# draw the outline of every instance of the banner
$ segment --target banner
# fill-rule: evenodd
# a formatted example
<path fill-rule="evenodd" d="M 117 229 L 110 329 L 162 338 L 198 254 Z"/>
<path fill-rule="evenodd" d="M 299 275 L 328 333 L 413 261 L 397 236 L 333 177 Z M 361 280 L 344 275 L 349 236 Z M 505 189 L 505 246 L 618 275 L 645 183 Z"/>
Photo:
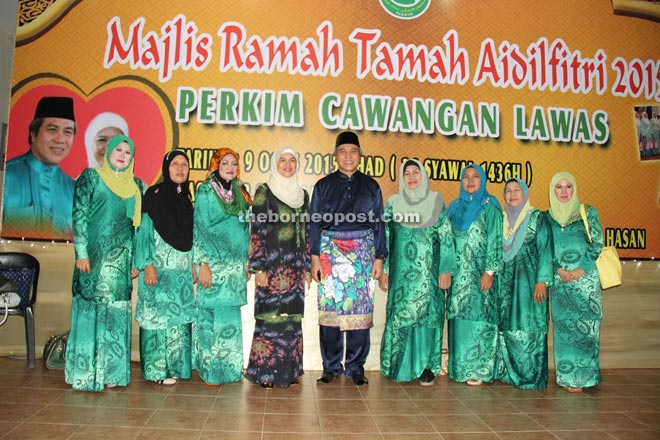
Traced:
<path fill-rule="evenodd" d="M 242 2 L 198 1 L 186 6 L 176 2 L 90 1 L 57 0 L 46 2 L 19 2 L 19 23 L 15 53 L 6 163 L 28 152 L 29 127 L 41 97 L 62 96 L 73 98 L 76 129 L 68 154 L 55 165 L 73 180 L 98 157 L 94 143 L 103 128 L 121 126 L 136 143 L 135 174 L 149 185 L 158 180 L 163 153 L 173 148 L 184 148 L 191 161 L 192 191 L 205 179 L 210 158 L 217 148 L 230 147 L 240 152 L 240 176 L 252 189 L 267 178 L 271 151 L 286 144 L 301 152 L 301 180 L 309 187 L 336 167 L 332 156 L 335 136 L 344 129 L 358 132 L 364 154 L 360 169 L 378 180 L 386 198 L 398 191 L 398 169 L 403 159 L 420 158 L 432 179 L 432 189 L 441 192 L 448 203 L 458 196 L 460 170 L 469 163 L 480 163 L 487 172 L 489 192 L 502 199 L 504 181 L 517 176 L 529 184 L 532 206 L 547 210 L 550 178 L 559 170 L 575 174 L 580 201 L 597 207 L 607 245 L 616 246 L 622 258 L 654 258 L 660 255 L 660 50 L 658 2 L 588 0 L 538 3 L 503 1 L 444 2 L 439 0 L 323 2 L 263 1 Z M 11 180 L 6 176 L 2 236 L 70 240 L 55 229 L 11 225 Z M 26 216 L 49 217 L 36 209 L 35 192 L 22 211 Z"/>

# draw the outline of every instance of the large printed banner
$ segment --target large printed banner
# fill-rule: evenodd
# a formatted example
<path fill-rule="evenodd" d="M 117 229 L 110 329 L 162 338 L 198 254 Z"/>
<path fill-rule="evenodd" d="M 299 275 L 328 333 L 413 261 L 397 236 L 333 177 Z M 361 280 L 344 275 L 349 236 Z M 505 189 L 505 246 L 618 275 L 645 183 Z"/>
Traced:
<path fill-rule="evenodd" d="M 253 188 L 268 178 L 271 151 L 286 144 L 301 152 L 301 179 L 308 186 L 336 168 L 332 154 L 336 135 L 345 128 L 358 132 L 364 153 L 360 170 L 377 178 L 386 198 L 398 191 L 400 161 L 410 157 L 420 158 L 432 178 L 432 187 L 449 202 L 458 196 L 460 171 L 468 163 L 479 163 L 487 170 L 489 192 L 502 199 L 503 182 L 512 176 L 524 179 L 530 187 L 532 205 L 547 210 L 550 178 L 560 170 L 575 174 L 579 199 L 598 208 L 607 244 L 615 245 L 624 258 L 654 258 L 660 256 L 660 35 L 659 2 L 598 0 L 541 2 L 513 1 L 369 0 L 342 1 L 230 1 L 161 2 L 54 0 L 46 1 L 19 1 L 19 22 L 12 83 L 7 162 L 30 151 L 27 134 L 40 98 L 61 95 L 74 99 L 76 131 L 69 149 L 57 166 L 74 180 L 85 167 L 99 166 L 105 129 L 120 129 L 136 142 L 136 175 L 150 185 L 158 179 L 163 153 L 174 148 L 184 148 L 191 161 L 192 192 L 206 177 L 209 160 L 218 147 L 230 147 L 240 152 L 241 178 Z M 40 208 L 39 197 L 63 198 L 54 185 L 31 193 L 27 205 L 9 208 L 18 177 L 6 174 L 2 236 L 67 240 L 67 233 L 26 221 L 10 222 L 13 214 L 48 220 Z"/>

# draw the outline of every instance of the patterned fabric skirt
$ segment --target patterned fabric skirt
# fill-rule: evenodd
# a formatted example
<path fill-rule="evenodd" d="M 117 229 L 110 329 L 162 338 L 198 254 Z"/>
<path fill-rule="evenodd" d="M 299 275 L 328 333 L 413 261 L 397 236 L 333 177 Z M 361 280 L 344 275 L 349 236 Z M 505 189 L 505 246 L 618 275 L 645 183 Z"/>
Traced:
<path fill-rule="evenodd" d="M 576 387 L 591 387 L 599 384 L 602 381 L 599 364 L 600 340 L 600 320 L 568 320 L 553 321 L 554 355 L 557 385 L 561 386 Z"/>
<path fill-rule="evenodd" d="M 548 356 L 547 333 L 541 330 L 531 331 L 515 330 L 511 331 L 499 331 L 496 361 L 496 378 L 521 389 L 543 389 L 547 387 L 548 379 Z"/>
<path fill-rule="evenodd" d="M 348 330 L 361 330 L 373 327 L 374 294 L 375 286 L 370 286 L 370 275 L 375 252 L 373 231 L 370 229 L 354 231 L 322 231 L 320 246 L 320 259 L 323 271 L 323 278 L 319 284 L 318 293 L 319 325 L 338 328 L 343 331 Z"/>
<path fill-rule="evenodd" d="M 495 360 L 497 340 L 497 325 L 483 321 L 470 321 L 455 318 L 448 320 L 448 332 L 449 354 L 448 374 L 451 379 L 457 382 L 465 382 L 470 379 L 477 379 L 486 382 L 490 382 L 494 379 L 495 369 Z"/>
<path fill-rule="evenodd" d="M 211 308 L 198 307 L 198 315 L 193 327 L 192 369 L 197 371 L 204 382 L 214 385 L 241 381 L 243 376 L 242 324 L 240 306 Z"/>
<path fill-rule="evenodd" d="M 77 296 L 72 299 L 71 326 L 66 352 L 65 381 L 77 390 L 92 391 L 102 391 L 107 383 L 126 387 L 130 381 L 131 323 L 132 306 L 130 301 L 99 302 L 86 300 Z"/>
<path fill-rule="evenodd" d="M 268 384 L 280 387 L 287 387 L 303 374 L 303 337 L 301 321 L 270 322 L 257 319 L 255 325 L 248 366 L 244 376 L 254 384 Z"/>
<path fill-rule="evenodd" d="M 142 372 L 145 380 L 156 381 L 174 377 L 185 379 L 191 379 L 191 324 L 187 323 L 160 330 L 148 330 L 140 328 L 140 355 Z"/>
<path fill-rule="evenodd" d="M 418 379 L 426 368 L 430 370 L 436 375 L 440 374 L 441 367 L 443 328 L 417 327 L 409 326 L 396 329 L 386 325 L 381 346 L 381 375 L 395 381 L 412 381 Z"/>

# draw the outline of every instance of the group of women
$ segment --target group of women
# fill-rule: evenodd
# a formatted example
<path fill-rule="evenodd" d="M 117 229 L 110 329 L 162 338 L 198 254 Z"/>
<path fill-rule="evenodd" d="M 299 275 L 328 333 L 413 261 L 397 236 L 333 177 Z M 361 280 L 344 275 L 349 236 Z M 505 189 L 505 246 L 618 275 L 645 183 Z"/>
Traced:
<path fill-rule="evenodd" d="M 459 197 L 446 208 L 441 195 L 430 191 L 427 174 L 420 161 L 408 160 L 401 165 L 400 191 L 388 200 L 386 211 L 420 214 L 418 223 L 389 222 L 388 227 L 389 254 L 381 289 L 388 290 L 385 330 L 381 347 L 381 373 L 392 380 L 401 381 L 419 380 L 422 386 L 432 385 L 437 374 L 441 371 L 443 330 L 446 317 L 448 332 L 448 375 L 453 380 L 475 386 L 497 379 L 523 389 L 546 388 L 548 380 L 548 344 L 549 300 L 552 304 L 556 382 L 570 392 L 579 392 L 600 382 L 599 355 L 599 336 L 602 307 L 601 288 L 595 263 L 602 247 L 602 230 L 596 209 L 580 203 L 574 177 L 564 171 L 552 177 L 549 191 L 549 211 L 543 212 L 531 206 L 528 187 L 521 179 L 510 178 L 504 185 L 504 207 L 486 190 L 486 175 L 479 165 L 471 164 L 462 171 Z"/>
<path fill-rule="evenodd" d="M 133 175 L 134 143 L 125 135 L 112 136 L 100 168 L 87 168 L 76 181 L 73 214 L 75 254 L 71 329 L 66 353 L 65 381 L 78 390 L 100 391 L 108 387 L 129 385 L 130 377 L 131 311 L 132 278 L 138 277 L 138 295 L 135 318 L 139 325 L 141 365 L 144 378 L 167 386 L 191 377 L 192 369 L 210 386 L 246 379 L 264 387 L 289 387 L 303 374 L 302 324 L 305 286 L 310 284 L 309 227 L 309 195 L 298 182 L 299 155 L 287 146 L 272 153 L 269 181 L 258 186 L 252 199 L 239 179 L 239 154 L 229 148 L 218 149 L 210 163 L 208 177 L 197 189 L 194 210 L 189 189 L 189 162 L 183 150 L 172 150 L 163 157 L 162 181 L 148 189 Z M 602 245 L 602 232 L 596 210 L 579 203 L 575 180 L 569 173 L 557 173 L 550 186 L 550 210 L 544 213 L 530 206 L 528 188 L 521 179 L 508 180 L 504 192 L 505 209 L 487 190 L 483 168 L 471 164 L 463 170 L 459 197 L 447 207 L 441 195 L 430 190 L 428 175 L 419 160 L 409 160 L 401 165 L 400 191 L 389 199 L 385 211 L 402 220 L 388 222 L 386 274 L 378 281 L 382 290 L 388 291 L 386 325 L 381 347 L 381 374 L 395 381 L 420 380 L 421 385 L 431 385 L 441 370 L 444 321 L 448 321 L 449 377 L 473 385 L 498 379 L 529 390 L 547 386 L 548 296 L 551 300 L 557 383 L 573 392 L 600 383 L 598 360 L 601 293 L 595 262 Z M 241 307 L 247 303 L 247 281 L 255 275 L 255 326 L 247 369 L 243 369 Z M 417 215 L 415 221 L 404 220 L 410 213 Z M 587 239 L 587 222 L 593 241 Z"/>
<path fill-rule="evenodd" d="M 138 277 L 138 294 L 135 317 L 140 329 L 139 341 L 142 372 L 145 379 L 165 385 L 173 385 L 180 379 L 189 379 L 194 369 L 207 384 L 214 385 L 241 380 L 243 373 L 241 307 L 247 303 L 247 283 L 254 272 L 257 286 L 255 313 L 257 322 L 246 378 L 267 387 L 291 385 L 302 373 L 302 321 L 305 282 L 309 283 L 307 225 L 301 221 L 283 224 L 249 222 L 249 211 L 307 212 L 309 197 L 297 181 L 298 156 L 291 148 L 282 148 L 273 154 L 272 172 L 269 181 L 257 189 L 254 203 L 239 179 L 239 154 L 228 148 L 220 148 L 211 159 L 207 179 L 197 190 L 194 210 L 189 188 L 189 161 L 183 150 L 171 150 L 163 159 L 161 182 L 147 189 L 133 174 L 135 146 L 128 136 L 118 135 L 110 138 L 101 167 L 86 169 L 76 181 L 74 203 L 74 244 L 76 259 L 74 271 L 71 327 L 66 354 L 65 380 L 76 390 L 99 391 L 117 386 L 126 386 L 130 381 L 131 326 L 133 278 Z"/>

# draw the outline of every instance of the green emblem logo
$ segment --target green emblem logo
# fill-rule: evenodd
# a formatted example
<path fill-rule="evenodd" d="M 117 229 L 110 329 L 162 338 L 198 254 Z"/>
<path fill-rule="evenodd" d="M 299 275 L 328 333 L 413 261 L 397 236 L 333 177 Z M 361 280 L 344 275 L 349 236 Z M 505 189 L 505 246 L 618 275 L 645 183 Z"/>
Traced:
<path fill-rule="evenodd" d="M 420 16 L 428 9 L 431 0 L 379 0 L 382 7 L 391 15 L 398 18 L 407 20 L 416 18 Z"/>

